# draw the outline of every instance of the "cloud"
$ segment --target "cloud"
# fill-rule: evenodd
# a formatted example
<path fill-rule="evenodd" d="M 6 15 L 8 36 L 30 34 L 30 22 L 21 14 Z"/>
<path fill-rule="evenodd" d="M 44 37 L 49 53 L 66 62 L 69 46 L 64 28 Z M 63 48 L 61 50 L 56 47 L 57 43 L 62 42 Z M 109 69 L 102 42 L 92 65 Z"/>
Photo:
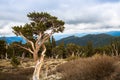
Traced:
<path fill-rule="evenodd" d="M 28 22 L 28 18 L 25 16 L 30 12 L 36 11 L 41 12 L 41 11 L 45 12 L 48 12 L 53 15 L 56 16 L 66 22 L 65 26 L 66 28 L 64 32 L 64 34 L 76 33 L 83 32 L 100 32 L 105 31 L 120 30 L 120 24 L 120 9 L 119 11 L 120 4 L 120 0 L 22 0 L 24 1 L 18 0 L 0 0 L 0 35 L 13 35 L 11 27 L 13 24 L 16 25 L 23 24 L 27 22 Z"/>
<path fill-rule="evenodd" d="M 82 33 L 89 33 L 87 34 L 92 33 L 101 32 L 101 33 L 105 32 L 114 31 L 120 31 L 120 26 L 109 26 L 102 23 L 86 23 L 88 24 L 84 23 L 79 23 L 81 24 L 68 24 L 64 25 L 66 26 L 64 33 L 65 34 L 69 34 Z"/>
<path fill-rule="evenodd" d="M 13 26 L 20 25 L 24 25 L 26 23 L 14 22 L 11 21 L 10 23 L 9 20 L 6 24 L 6 21 L 2 22 L 1 20 L 0 23 L 3 25 L 0 25 L 0 36 L 14 36 L 14 33 L 11 31 L 13 31 L 12 28 Z"/>
<path fill-rule="evenodd" d="M 81 33 L 85 32 L 83 33 L 98 32 L 113 31 L 120 31 L 120 14 L 119 16 L 120 12 L 119 10 L 120 4 L 120 2 L 109 3 L 107 2 L 105 3 L 98 3 L 97 6 L 94 2 L 94 5 L 91 6 L 90 4 L 88 7 L 88 5 L 84 7 L 77 9 L 79 8 L 69 9 L 64 10 L 64 15 L 62 15 L 67 24 L 64 33 Z M 59 14 L 61 13 L 59 12 L 58 12 Z"/>

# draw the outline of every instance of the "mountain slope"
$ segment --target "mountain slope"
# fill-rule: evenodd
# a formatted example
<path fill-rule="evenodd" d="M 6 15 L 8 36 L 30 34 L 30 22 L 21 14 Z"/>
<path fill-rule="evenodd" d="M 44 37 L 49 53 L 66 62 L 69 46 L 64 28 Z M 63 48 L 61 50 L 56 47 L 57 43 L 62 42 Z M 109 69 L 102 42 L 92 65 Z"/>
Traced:
<path fill-rule="evenodd" d="M 120 31 L 113 31 L 105 33 L 113 36 L 120 36 Z"/>
<path fill-rule="evenodd" d="M 62 39 L 57 41 L 57 44 L 61 44 L 59 43 L 64 42 L 65 44 L 65 45 L 69 43 L 74 43 L 78 45 L 85 46 L 88 42 L 92 42 L 94 44 L 92 45 L 96 47 L 97 46 L 103 46 L 109 44 L 111 41 L 117 39 L 115 38 L 119 38 L 120 40 L 120 37 L 116 37 L 106 34 L 95 34 L 97 35 L 93 34 L 90 34 L 82 37 L 71 36 L 66 38 L 64 38 Z"/>
<path fill-rule="evenodd" d="M 54 37 L 57 41 L 63 38 L 64 38 L 74 35 L 80 37 L 82 37 L 89 34 L 107 34 L 113 36 L 120 36 L 120 31 L 108 31 L 110 32 L 105 32 L 101 33 L 103 32 L 99 32 L 87 33 L 75 33 L 71 34 L 73 33 L 69 34 L 66 34 L 54 35 Z"/>
<path fill-rule="evenodd" d="M 5 40 L 7 42 L 5 43 L 11 44 L 13 42 L 19 42 L 26 43 L 26 42 L 23 38 L 15 36 L 13 37 L 0 37 L 0 40 Z"/>
<path fill-rule="evenodd" d="M 95 47 L 97 44 L 97 46 L 104 45 L 110 43 L 111 39 L 113 39 L 117 37 L 118 36 L 120 36 L 120 31 L 109 31 L 111 32 L 102 33 L 104 34 L 96 33 L 95 33 L 88 35 L 84 33 L 80 34 L 82 33 L 72 34 L 66 35 L 62 34 L 64 35 L 58 35 L 54 36 L 56 40 L 59 40 L 57 42 L 58 44 L 62 42 L 63 41 L 66 43 L 64 44 L 70 43 L 74 43 L 80 45 L 87 45 L 85 44 L 89 41 L 92 41 Z M 4 40 L 9 44 L 13 42 L 18 42 L 22 41 L 22 43 L 26 43 L 26 42 L 23 38 L 15 36 L 11 37 L 0 37 L 0 41 L 2 38 Z M 76 35 L 74 36 L 69 36 L 71 35 Z"/>

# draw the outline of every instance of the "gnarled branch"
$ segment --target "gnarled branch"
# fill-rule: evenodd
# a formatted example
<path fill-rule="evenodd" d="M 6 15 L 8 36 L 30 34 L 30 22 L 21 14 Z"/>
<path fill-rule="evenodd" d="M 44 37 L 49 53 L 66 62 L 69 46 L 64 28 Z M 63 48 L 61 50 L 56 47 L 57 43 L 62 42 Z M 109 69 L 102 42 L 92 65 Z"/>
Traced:
<path fill-rule="evenodd" d="M 23 46 L 16 44 L 14 44 L 28 51 L 33 54 L 35 53 L 29 48 L 27 48 Z"/>
<path fill-rule="evenodd" d="M 19 35 L 24 38 L 27 42 L 31 44 L 33 50 L 35 50 L 34 44 L 31 40 L 27 39 L 20 31 L 20 34 Z"/>

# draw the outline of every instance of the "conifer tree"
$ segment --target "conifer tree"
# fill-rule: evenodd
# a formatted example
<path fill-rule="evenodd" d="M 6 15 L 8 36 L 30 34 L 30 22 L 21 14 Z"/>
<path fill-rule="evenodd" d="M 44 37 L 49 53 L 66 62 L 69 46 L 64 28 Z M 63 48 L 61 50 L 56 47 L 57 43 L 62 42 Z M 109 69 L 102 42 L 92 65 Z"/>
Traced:
<path fill-rule="evenodd" d="M 40 12 L 42 13 L 37 12 L 34 12 L 30 13 L 26 16 L 31 20 L 31 22 L 27 23 L 26 24 L 22 26 L 23 25 L 19 26 L 14 26 L 13 28 L 13 32 L 17 35 L 23 37 L 26 41 L 27 43 L 31 45 L 31 47 L 27 47 L 19 45 L 17 45 L 24 49 L 28 51 L 33 54 L 34 61 L 38 62 L 37 63 L 36 68 L 34 72 L 33 80 L 39 80 L 39 72 L 43 63 L 44 58 L 46 50 L 45 44 L 44 44 L 52 35 L 52 34 L 60 32 L 63 32 L 64 28 L 64 22 L 61 20 L 60 20 L 56 17 L 49 14 L 45 12 Z M 42 50 L 42 51 L 40 59 L 38 57 L 38 53 L 41 48 Z"/>

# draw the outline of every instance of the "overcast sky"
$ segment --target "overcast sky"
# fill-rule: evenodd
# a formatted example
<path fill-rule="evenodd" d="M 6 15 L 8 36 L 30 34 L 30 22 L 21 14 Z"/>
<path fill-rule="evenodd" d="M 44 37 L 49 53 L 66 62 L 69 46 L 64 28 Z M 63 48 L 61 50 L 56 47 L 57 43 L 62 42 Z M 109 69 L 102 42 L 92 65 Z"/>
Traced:
<path fill-rule="evenodd" d="M 11 27 L 15 25 L 21 25 L 26 23 L 30 20 L 25 16 L 30 12 L 36 11 L 37 12 L 47 12 L 51 14 L 52 15 L 56 16 L 60 19 L 61 19 L 66 22 L 65 27 L 66 27 L 64 33 L 64 34 L 79 33 L 85 33 L 96 32 L 115 31 L 120 31 L 120 0 L 0 0 L 0 36 L 11 36 L 13 35 Z"/>

